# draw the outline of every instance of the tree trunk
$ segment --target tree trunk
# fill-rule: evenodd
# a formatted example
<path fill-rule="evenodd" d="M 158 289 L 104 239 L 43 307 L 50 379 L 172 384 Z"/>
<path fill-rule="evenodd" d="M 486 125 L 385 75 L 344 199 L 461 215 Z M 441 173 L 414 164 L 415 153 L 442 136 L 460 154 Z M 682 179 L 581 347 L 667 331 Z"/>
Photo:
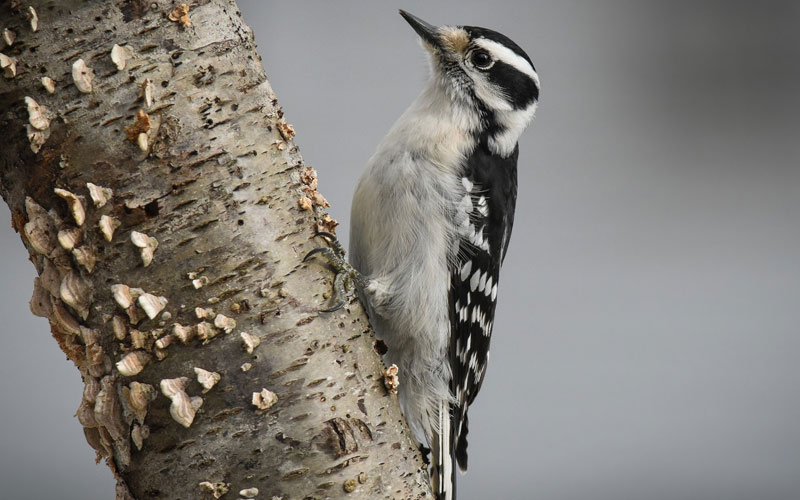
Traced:
<path fill-rule="evenodd" d="M 1 43 L 5 76 L 0 79 L 0 125 L 4 142 L 0 155 L 0 191 L 12 210 L 12 225 L 20 233 L 38 272 L 31 301 L 32 312 L 49 319 L 53 336 L 81 373 L 86 387 L 77 415 L 90 442 L 118 479 L 117 498 L 170 499 L 235 498 L 240 490 L 258 488 L 257 498 L 419 498 L 430 494 L 424 469 L 394 397 L 385 389 L 383 367 L 364 313 L 357 301 L 338 313 L 323 314 L 332 274 L 317 262 L 302 264 L 304 253 L 323 243 L 314 230 L 336 225 L 326 214 L 313 169 L 304 165 L 256 54 L 252 34 L 232 0 L 195 0 L 186 11 L 173 2 L 135 0 L 119 1 L 6 1 L 0 8 L 6 40 Z"/>

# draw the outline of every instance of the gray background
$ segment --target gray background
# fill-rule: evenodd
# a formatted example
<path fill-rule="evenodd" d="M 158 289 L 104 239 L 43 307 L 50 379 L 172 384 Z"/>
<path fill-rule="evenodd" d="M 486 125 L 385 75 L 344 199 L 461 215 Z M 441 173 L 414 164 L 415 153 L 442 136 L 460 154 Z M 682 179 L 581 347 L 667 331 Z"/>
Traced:
<path fill-rule="evenodd" d="M 800 2 L 490 1 L 408 2 L 258 2 L 241 0 L 246 21 L 254 28 L 269 76 L 298 138 L 305 160 L 319 170 L 320 183 L 347 242 L 350 197 L 357 176 L 377 142 L 421 88 L 427 67 L 413 32 L 395 12 L 399 5 L 433 23 L 485 25 L 507 34 L 530 53 L 544 85 L 537 119 L 521 140 L 519 201 L 515 230 L 503 275 L 490 368 L 484 388 L 471 412 L 470 473 L 460 480 L 460 498 L 642 500 L 800 499 L 800 127 Z M 80 400 L 80 378 L 50 337 L 46 322 L 27 313 L 34 272 L 17 237 L 6 223 L 0 224 L 0 311 L 4 331 L 0 360 L 0 498 L 24 498 L 113 499 L 112 481 L 104 465 L 97 466 L 73 414 Z M 0 219 L 8 221 L 7 207 L 0 206 Z"/>

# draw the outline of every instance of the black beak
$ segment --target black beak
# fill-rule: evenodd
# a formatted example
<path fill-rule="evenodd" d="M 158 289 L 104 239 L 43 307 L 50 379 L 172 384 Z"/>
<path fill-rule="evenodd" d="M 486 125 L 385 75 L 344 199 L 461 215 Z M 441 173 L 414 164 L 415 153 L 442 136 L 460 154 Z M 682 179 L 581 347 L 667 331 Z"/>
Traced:
<path fill-rule="evenodd" d="M 400 8 L 399 13 L 412 27 L 425 42 L 436 49 L 441 49 L 441 45 L 438 36 L 438 28 L 407 12 L 401 9 Z"/>

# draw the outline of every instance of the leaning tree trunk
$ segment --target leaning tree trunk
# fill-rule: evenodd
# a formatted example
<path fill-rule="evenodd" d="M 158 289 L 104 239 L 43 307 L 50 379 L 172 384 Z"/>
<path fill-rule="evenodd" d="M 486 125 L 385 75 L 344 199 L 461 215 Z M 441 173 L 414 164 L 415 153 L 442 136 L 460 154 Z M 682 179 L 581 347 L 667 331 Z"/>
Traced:
<path fill-rule="evenodd" d="M 304 165 L 257 56 L 251 31 L 245 26 L 233 0 L 196 0 L 189 6 L 155 0 L 39 1 L 6 1 L 0 8 L 3 32 L 0 87 L 0 191 L 12 210 L 12 223 L 26 245 L 39 275 L 33 285 L 32 312 L 49 319 L 52 335 L 80 371 L 86 388 L 77 413 L 89 443 L 108 463 L 118 481 L 117 498 L 185 499 L 242 496 L 291 499 L 340 498 L 419 498 L 430 494 L 421 461 L 394 398 L 385 387 L 383 368 L 362 308 L 356 303 L 338 313 L 320 314 L 332 276 L 322 265 L 301 263 L 304 253 L 323 242 L 313 237 L 317 229 L 331 230 L 336 223 L 325 213 L 314 170 Z"/>

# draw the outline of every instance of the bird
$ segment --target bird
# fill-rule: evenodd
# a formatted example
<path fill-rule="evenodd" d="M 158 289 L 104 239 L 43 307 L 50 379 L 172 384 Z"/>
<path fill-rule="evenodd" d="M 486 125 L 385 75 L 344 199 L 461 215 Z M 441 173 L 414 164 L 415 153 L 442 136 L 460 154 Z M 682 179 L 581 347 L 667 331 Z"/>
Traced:
<path fill-rule="evenodd" d="M 517 190 L 518 139 L 533 118 L 539 102 L 540 78 L 529 56 L 511 38 L 490 29 L 473 26 L 434 26 L 401 9 L 399 13 L 416 32 L 430 59 L 430 75 L 421 93 L 391 128 L 366 165 L 354 192 L 350 220 L 349 263 L 344 261 L 344 249 L 332 234 L 323 234 L 333 245 L 312 250 L 305 259 L 322 252 L 333 264 L 337 274 L 334 284 L 336 304 L 328 311 L 342 307 L 346 295 L 357 289 L 377 336 L 386 344 L 385 362 L 398 366 L 400 406 L 413 433 L 431 452 L 430 478 L 436 500 L 456 499 L 456 468 L 467 471 L 468 410 L 480 389 L 486 373 L 498 291 L 500 269 L 507 252 L 514 219 Z"/>

